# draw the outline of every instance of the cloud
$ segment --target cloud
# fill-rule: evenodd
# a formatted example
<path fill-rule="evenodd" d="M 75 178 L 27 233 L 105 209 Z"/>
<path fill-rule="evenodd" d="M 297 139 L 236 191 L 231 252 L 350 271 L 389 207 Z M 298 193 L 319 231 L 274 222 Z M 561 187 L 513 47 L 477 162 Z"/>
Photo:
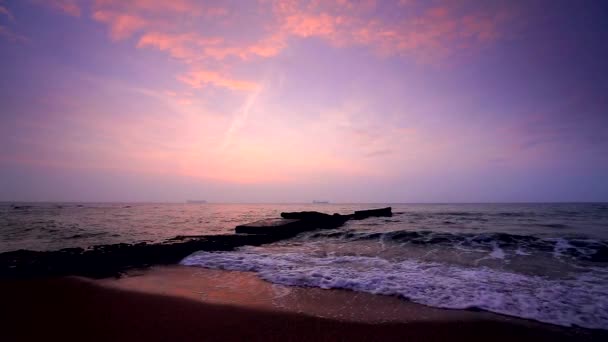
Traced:
<path fill-rule="evenodd" d="M 374 15 L 373 10 L 376 6 L 375 1 L 362 6 L 353 6 L 353 3 L 347 1 L 329 2 L 306 2 L 292 1 L 288 3 L 279 2 L 274 5 L 276 19 L 280 24 L 278 30 L 297 37 L 317 37 L 327 40 L 336 47 L 365 46 L 385 56 L 397 55 L 413 57 L 419 62 L 435 61 L 446 58 L 464 48 L 471 48 L 494 41 L 500 37 L 501 26 L 510 19 L 509 11 L 503 8 L 473 11 L 464 9 L 453 3 L 447 5 L 406 11 L 397 7 L 390 9 L 401 14 L 401 20 L 383 20 Z M 383 5 L 391 7 L 386 1 Z"/>
<path fill-rule="evenodd" d="M 254 57 L 261 57 L 266 58 L 273 57 L 279 54 L 286 46 L 285 36 L 279 33 L 265 38 L 259 41 L 251 43 L 247 43 L 242 45 L 232 45 L 226 44 L 206 47 L 202 52 L 204 56 L 218 60 L 222 60 L 228 57 L 236 57 L 242 60 L 248 60 Z"/>
<path fill-rule="evenodd" d="M 262 87 L 258 87 L 256 90 L 250 93 L 245 102 L 233 118 L 225 133 L 220 147 L 220 151 L 225 151 L 229 147 L 230 147 L 233 140 L 234 135 L 244 126 L 248 119 L 252 110 L 254 107 L 262 89 Z"/>
<path fill-rule="evenodd" d="M 168 53 L 174 58 L 183 60 L 188 63 L 207 59 L 222 60 L 228 57 L 236 57 L 242 60 L 246 60 L 256 56 L 261 57 L 271 57 L 276 55 L 285 47 L 285 42 L 283 38 L 278 36 L 272 36 L 268 37 L 263 40 L 249 44 L 239 45 L 227 42 L 223 37 L 206 37 L 194 32 L 183 33 L 179 34 L 170 34 L 158 32 L 150 32 L 143 35 L 139 40 L 137 46 L 138 48 L 153 47 Z"/>
<path fill-rule="evenodd" d="M 216 46 L 224 41 L 223 39 L 218 37 L 204 37 L 196 33 L 172 34 L 168 34 L 156 32 L 151 32 L 143 35 L 139 40 L 137 46 L 138 48 L 149 47 L 154 47 L 162 51 L 167 51 L 173 58 L 189 61 L 199 60 L 205 47 Z"/>
<path fill-rule="evenodd" d="M 194 16 L 199 16 L 220 17 L 225 15 L 229 12 L 225 8 L 210 6 L 204 2 L 195 0 L 131 0 L 127 1 L 121 0 L 95 0 L 94 7 L 99 9 L 104 8 L 120 9 L 122 11 L 161 14 L 186 14 Z"/>
<path fill-rule="evenodd" d="M 22 35 L 15 33 L 7 27 L 0 25 L 0 37 L 2 37 L 7 40 L 14 43 L 24 43 L 28 41 L 28 38 Z"/>
<path fill-rule="evenodd" d="M 257 27 L 250 27 L 252 31 L 263 30 L 264 34 L 256 39 L 245 41 L 228 37 L 219 37 L 215 38 L 201 37 L 194 31 L 183 31 L 178 33 L 150 32 L 140 39 L 137 47 L 156 47 L 169 53 L 174 57 L 187 60 L 206 59 L 223 60 L 232 56 L 247 62 L 254 57 L 267 58 L 276 56 L 287 47 L 291 38 L 322 38 L 335 47 L 364 46 L 384 56 L 396 55 L 413 57 L 417 61 L 423 63 L 436 63 L 449 57 L 460 50 L 481 46 L 500 38 L 501 27 L 509 18 L 508 11 L 502 8 L 474 12 L 461 8 L 454 4 L 432 7 L 424 6 L 420 9 L 406 12 L 394 3 L 382 2 L 383 6 L 393 6 L 393 11 L 403 11 L 402 20 L 382 20 L 374 15 L 374 11 L 378 5 L 375 1 L 310 1 L 262 1 L 260 11 L 269 4 L 274 17 L 259 23 Z M 142 4 L 131 6 L 131 11 L 135 8 L 144 9 L 161 8 L 156 1 L 147 0 Z M 235 21 L 242 21 L 246 17 L 239 16 L 239 12 L 226 9 L 220 13 L 232 13 L 236 15 Z M 185 4 L 172 11 L 188 8 Z M 200 7 L 198 12 L 191 8 L 192 14 L 200 13 Z"/>
<path fill-rule="evenodd" d="M 500 39 L 503 25 L 510 18 L 502 7 L 473 10 L 454 1 L 437 7 L 424 2 L 408 1 L 361 1 L 339 0 L 332 1 L 266 0 L 246 4 L 229 2 L 203 2 L 191 0 L 166 1 L 162 0 L 95 0 L 91 7 L 93 19 L 108 26 L 111 40 L 124 40 L 138 34 L 136 48 L 158 49 L 184 64 L 191 70 L 176 77 L 193 88 L 201 88 L 207 84 L 239 91 L 257 89 L 255 83 L 228 76 L 242 64 L 278 56 L 297 39 L 319 38 L 334 48 L 364 47 L 381 56 L 398 56 L 412 59 L 423 64 L 439 64 L 461 50 L 474 49 Z M 75 0 L 54 0 L 48 3 L 72 15 L 80 15 L 81 9 Z M 393 17 L 377 15 L 388 11 L 400 14 Z"/>
<path fill-rule="evenodd" d="M 334 17 L 324 13 L 317 15 L 312 15 L 301 13 L 292 15 L 285 17 L 285 29 L 287 30 L 292 34 L 302 37 L 321 36 L 331 36 L 336 34 L 336 26 L 340 23 L 341 19 L 340 17 Z"/>
<path fill-rule="evenodd" d="M 206 85 L 214 85 L 214 86 L 227 88 L 232 90 L 247 91 L 253 91 L 260 87 L 256 83 L 248 81 L 238 80 L 226 77 L 215 71 L 203 70 L 193 70 L 178 76 L 177 79 L 194 88 L 199 89 Z"/>
<path fill-rule="evenodd" d="M 280 34 L 274 34 L 259 41 L 247 47 L 248 52 L 252 55 L 263 57 L 272 57 L 277 55 L 287 46 L 284 36 Z"/>
<path fill-rule="evenodd" d="M 230 56 L 245 60 L 255 56 L 268 57 L 276 55 L 281 50 L 284 43 L 278 38 L 271 37 L 266 40 L 251 45 L 239 46 L 227 46 L 225 40 L 220 37 L 206 37 L 193 32 L 178 34 L 169 34 L 157 32 L 151 32 L 143 35 L 138 41 L 137 48 L 151 47 L 166 52 L 174 58 L 180 60 L 190 66 L 191 70 L 184 74 L 178 75 L 177 79 L 194 88 L 199 89 L 208 84 L 233 90 L 244 91 L 253 91 L 259 87 L 256 83 L 243 80 L 239 80 L 223 75 L 219 72 L 201 69 L 198 65 L 209 59 L 222 60 Z"/>
<path fill-rule="evenodd" d="M 78 0 L 35 0 L 38 2 L 45 5 L 60 11 L 68 15 L 77 17 L 81 16 L 82 10 L 79 4 Z"/>
<path fill-rule="evenodd" d="M 4 16 L 8 17 L 9 20 L 14 21 L 14 17 L 10 11 L 5 7 L 1 5 L 0 6 L 0 15 L 4 15 Z"/>
<path fill-rule="evenodd" d="M 231 57 L 247 60 L 253 57 L 269 58 L 278 55 L 288 44 L 290 37 L 301 38 L 317 37 L 326 40 L 336 47 L 365 46 L 382 55 L 412 56 L 418 61 L 445 59 L 460 49 L 473 48 L 499 39 L 505 23 L 512 17 L 506 8 L 497 6 L 474 10 L 455 2 L 433 7 L 428 4 L 411 0 L 390 2 L 337 0 L 333 1 L 260 1 L 256 10 L 260 13 L 271 10 L 272 16 L 255 21 L 241 8 L 243 4 L 224 3 L 221 7 L 197 1 L 185 0 L 164 1 L 160 0 L 95 0 L 93 7 L 93 19 L 108 24 L 112 40 L 124 39 L 139 31 L 145 32 L 137 47 L 157 47 L 177 58 L 188 59 L 198 56 L 220 60 Z M 239 25 L 246 22 L 249 31 L 263 31 L 262 35 L 248 41 L 225 36 L 210 43 L 209 38 L 202 37 L 194 24 L 197 17 L 205 17 L 204 26 Z M 81 9 L 75 0 L 51 0 L 48 4 L 72 15 L 80 15 Z M 399 13 L 398 19 L 383 18 L 377 15 L 379 10 Z M 230 14 L 231 21 L 223 21 Z"/>
<path fill-rule="evenodd" d="M 110 37 L 114 40 L 121 40 L 129 37 L 134 33 L 145 27 L 147 23 L 144 19 L 138 16 L 129 14 L 125 14 L 109 11 L 100 11 L 102 10 L 93 12 L 93 18 L 98 21 L 106 23 L 110 28 Z"/>

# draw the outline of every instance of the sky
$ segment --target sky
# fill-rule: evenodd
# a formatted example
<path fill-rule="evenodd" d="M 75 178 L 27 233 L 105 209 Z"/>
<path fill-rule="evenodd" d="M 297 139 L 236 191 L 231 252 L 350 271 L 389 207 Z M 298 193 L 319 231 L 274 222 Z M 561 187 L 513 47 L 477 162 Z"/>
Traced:
<path fill-rule="evenodd" d="M 605 1 L 332 0 L 320 1 L 281 0 L 219 1 L 171 0 L 0 0 L 0 201 L 183 201 L 197 198 L 215 202 L 309 202 L 316 199 L 339 202 L 465 202 L 608 201 L 608 6 Z"/>

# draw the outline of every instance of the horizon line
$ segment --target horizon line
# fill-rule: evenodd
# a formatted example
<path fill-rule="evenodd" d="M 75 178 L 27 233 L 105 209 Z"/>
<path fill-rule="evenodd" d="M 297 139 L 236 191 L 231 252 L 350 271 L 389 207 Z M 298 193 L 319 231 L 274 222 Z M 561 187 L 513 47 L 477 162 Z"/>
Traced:
<path fill-rule="evenodd" d="M 315 203 L 311 201 L 305 202 L 275 202 L 271 201 L 265 202 L 252 202 L 228 201 L 224 202 L 220 201 L 216 202 L 210 201 L 203 203 L 189 203 L 185 200 L 180 202 L 178 201 L 87 201 L 76 201 L 72 200 L 62 201 L 58 200 L 24 201 L 16 200 L 14 201 L 0 200 L 0 204 L 28 203 L 51 204 L 55 203 L 78 204 L 189 204 L 193 205 L 238 204 L 305 204 L 328 205 L 368 204 L 382 204 L 405 205 L 428 204 L 514 204 L 601 204 L 608 203 L 608 200 L 598 201 L 510 201 L 490 201 L 480 202 L 474 201 L 470 202 L 466 201 L 442 202 L 380 202 L 376 201 L 368 202 L 341 202 Z"/>

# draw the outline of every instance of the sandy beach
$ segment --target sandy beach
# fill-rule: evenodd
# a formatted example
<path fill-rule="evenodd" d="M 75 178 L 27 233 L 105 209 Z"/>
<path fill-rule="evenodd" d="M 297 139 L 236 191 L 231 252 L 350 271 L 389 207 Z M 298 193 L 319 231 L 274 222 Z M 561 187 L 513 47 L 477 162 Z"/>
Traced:
<path fill-rule="evenodd" d="M 287 340 L 291 341 L 382 340 L 514 340 L 594 340 L 607 337 L 592 332 L 564 328 L 481 312 L 433 309 L 395 298 L 343 291 L 302 288 L 285 288 L 261 281 L 250 273 L 203 270 L 187 267 L 173 266 L 134 271 L 121 278 L 95 280 L 73 277 L 31 280 L 8 280 L 0 284 L 3 324 L 2 333 L 6 341 L 28 341 L 39 340 L 140 341 Z"/>

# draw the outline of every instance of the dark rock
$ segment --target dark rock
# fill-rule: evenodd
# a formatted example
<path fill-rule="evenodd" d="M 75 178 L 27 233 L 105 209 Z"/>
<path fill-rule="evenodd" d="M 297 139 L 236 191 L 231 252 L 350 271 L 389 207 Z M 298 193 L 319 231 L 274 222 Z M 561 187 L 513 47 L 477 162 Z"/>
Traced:
<path fill-rule="evenodd" d="M 79 248 L 70 248 L 47 252 L 22 250 L 0 253 L 0 279 L 49 276 L 78 275 L 98 278 L 116 276 L 130 268 L 138 268 L 161 264 L 174 264 L 195 251 L 225 251 L 247 245 L 256 246 L 276 242 L 296 235 L 302 232 L 320 229 L 328 229 L 340 227 L 351 218 L 363 218 L 373 216 L 390 216 L 391 208 L 355 212 L 353 215 L 328 214 L 312 212 L 281 213 L 282 218 L 263 220 L 235 227 L 237 234 L 228 235 L 179 236 L 162 243 L 148 243 L 144 242 L 133 244 L 124 243 L 94 246 L 86 250 Z"/>
<path fill-rule="evenodd" d="M 350 215 L 342 215 L 336 214 L 332 215 L 315 212 L 295 212 L 291 213 L 281 213 L 282 218 L 276 219 L 266 219 L 243 225 L 237 226 L 235 230 L 236 233 L 251 234 L 263 234 L 281 236 L 285 238 L 293 236 L 303 232 L 319 229 L 328 229 L 340 227 L 350 218 Z"/>
<path fill-rule="evenodd" d="M 247 245 L 256 246 L 281 240 L 285 236 L 273 235 L 236 235 L 212 235 L 199 238 L 194 238 L 183 242 L 150 244 L 146 243 L 130 244 L 125 243 L 95 246 L 91 249 L 71 248 L 48 252 L 21 250 L 0 254 L 0 279 L 15 278 L 25 278 L 49 276 L 77 275 L 98 278 L 116 276 L 131 268 L 138 268 L 164 264 L 175 264 L 185 257 L 197 251 L 225 251 Z"/>
<path fill-rule="evenodd" d="M 320 220 L 328 218 L 332 216 L 328 214 L 314 211 L 304 211 L 300 212 L 283 212 L 280 214 L 282 218 L 287 219 L 292 219 L 313 220 Z M 338 214 L 333 214 L 336 215 L 340 215 Z"/>
<path fill-rule="evenodd" d="M 367 210 L 355 211 L 354 215 L 354 219 L 358 220 L 367 218 L 372 217 L 391 217 L 392 215 L 392 208 L 390 207 L 385 207 L 387 208 L 373 209 Z"/>
<path fill-rule="evenodd" d="M 302 221 L 306 226 L 310 228 L 309 230 L 321 228 L 336 228 L 341 226 L 348 220 L 352 218 L 352 215 L 341 215 L 336 213 L 332 215 L 327 214 L 318 212 L 310 211 L 305 211 L 301 212 L 285 212 L 281 213 L 281 217 L 288 219 L 298 219 Z"/>
<path fill-rule="evenodd" d="M 250 234 L 286 234 L 304 231 L 303 229 L 302 220 L 296 219 L 276 218 L 278 219 L 265 219 L 242 225 L 237 226 L 235 229 L 235 233 Z"/>

